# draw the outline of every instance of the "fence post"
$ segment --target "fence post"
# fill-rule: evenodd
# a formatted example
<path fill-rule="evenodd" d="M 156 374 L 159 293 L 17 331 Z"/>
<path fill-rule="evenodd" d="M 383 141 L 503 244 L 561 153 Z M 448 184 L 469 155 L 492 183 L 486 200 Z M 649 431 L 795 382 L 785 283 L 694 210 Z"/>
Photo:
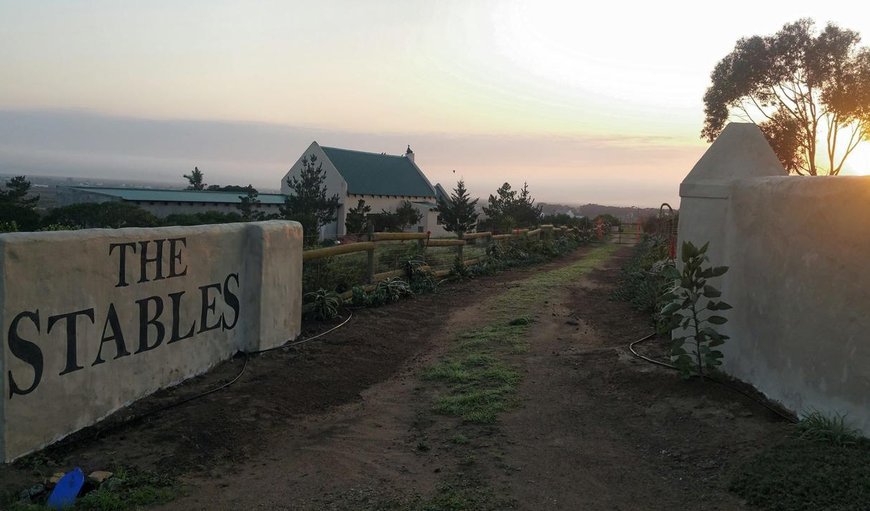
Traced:
<path fill-rule="evenodd" d="M 367 251 L 367 284 L 374 284 L 374 276 L 376 272 L 377 263 L 376 260 L 375 248 L 373 247 Z M 367 238 L 369 242 L 373 241 L 374 237 L 374 227 L 370 224 L 368 227 L 368 231 Z"/>

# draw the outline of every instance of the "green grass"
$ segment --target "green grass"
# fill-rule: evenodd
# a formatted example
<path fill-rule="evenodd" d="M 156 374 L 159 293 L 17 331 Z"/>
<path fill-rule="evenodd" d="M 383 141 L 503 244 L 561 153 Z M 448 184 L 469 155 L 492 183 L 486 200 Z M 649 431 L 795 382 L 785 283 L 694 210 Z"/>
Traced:
<path fill-rule="evenodd" d="M 434 495 L 410 509 L 414 511 L 497 511 L 515 508 L 515 503 L 511 500 L 497 494 L 490 489 L 470 483 L 441 486 Z"/>
<path fill-rule="evenodd" d="M 842 416 L 827 417 L 819 413 L 811 413 L 803 419 L 785 441 L 763 451 L 737 469 L 731 479 L 730 489 L 760 509 L 771 511 L 850 510 L 870 510 L 870 440 L 860 437 L 858 431 L 849 427 Z"/>
<path fill-rule="evenodd" d="M 174 478 L 152 472 L 131 469 L 119 468 L 114 471 L 113 477 L 104 482 L 99 488 L 84 495 L 77 500 L 75 506 L 69 509 L 76 511 L 81 510 L 94 511 L 123 511 L 152 505 L 163 504 L 175 499 L 180 493 L 180 487 Z M 41 503 L 21 503 L 14 500 L 9 500 L 4 503 L 0 503 L 0 508 L 11 511 L 44 511 L 50 509 Z"/>
<path fill-rule="evenodd" d="M 844 415 L 836 414 L 832 416 L 828 416 L 816 411 L 805 416 L 797 425 L 801 438 L 810 440 L 823 441 L 840 446 L 856 444 L 861 436 L 860 431 L 848 425 Z"/>
<path fill-rule="evenodd" d="M 567 282 L 576 281 L 587 273 L 600 266 L 618 249 L 619 245 L 605 244 L 593 248 L 581 259 L 572 264 L 552 270 L 538 273 L 531 277 L 520 282 L 515 286 L 491 299 L 489 305 L 497 318 L 509 321 L 517 317 L 527 315 L 530 310 L 538 310 L 544 301 L 552 297 L 554 290 L 562 286 Z"/>
<path fill-rule="evenodd" d="M 521 379 L 519 373 L 498 358 L 492 350 L 492 343 L 499 340 L 477 334 L 474 338 L 475 344 L 466 344 L 466 349 L 459 349 L 424 371 L 423 379 L 444 383 L 448 391 L 437 399 L 433 409 L 438 413 L 460 417 L 467 422 L 478 423 L 491 423 L 495 421 L 498 413 L 507 409 L 511 406 L 517 386 Z"/>
<path fill-rule="evenodd" d="M 446 356 L 423 372 L 423 379 L 442 383 L 444 390 L 435 400 L 433 412 L 458 417 L 468 423 L 489 424 L 496 422 L 499 414 L 516 405 L 516 388 L 523 379 L 509 356 L 528 351 L 527 334 L 533 323 L 533 317 L 528 314 L 542 308 L 545 300 L 566 283 L 579 278 L 584 274 L 601 265 L 618 247 L 611 245 L 604 245 L 593 249 L 579 261 L 564 267 L 540 273 L 523 280 L 508 290 L 485 301 L 483 306 L 493 321 L 484 327 L 461 334 L 453 342 Z"/>
<path fill-rule="evenodd" d="M 451 438 L 451 442 L 457 445 L 466 445 L 470 443 L 470 441 L 468 437 L 462 434 L 456 434 L 455 436 Z"/>

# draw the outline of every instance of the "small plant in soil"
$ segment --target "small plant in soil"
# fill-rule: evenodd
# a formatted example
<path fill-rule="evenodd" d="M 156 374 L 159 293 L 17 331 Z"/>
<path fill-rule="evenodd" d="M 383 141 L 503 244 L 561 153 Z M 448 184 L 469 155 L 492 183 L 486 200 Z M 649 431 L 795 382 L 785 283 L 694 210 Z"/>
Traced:
<path fill-rule="evenodd" d="M 861 436 L 861 432 L 857 429 L 852 427 L 847 423 L 845 415 L 837 414 L 830 416 L 825 415 L 817 410 L 804 416 L 796 426 L 800 434 L 800 439 L 825 442 L 838 446 L 852 445 L 856 444 Z"/>
<path fill-rule="evenodd" d="M 717 315 L 716 312 L 731 309 L 730 305 L 718 299 L 722 293 L 709 283 L 709 279 L 721 276 L 727 272 L 728 266 L 704 266 L 709 260 L 706 254 L 709 242 L 698 248 L 688 241 L 683 243 L 681 259 L 683 266 L 682 272 L 673 269 L 672 276 L 677 281 L 665 296 L 666 304 L 661 313 L 669 330 L 679 335 L 672 337 L 671 356 L 683 377 L 700 376 L 721 364 L 722 352 L 714 348 L 723 344 L 729 337 L 717 331 L 715 327 L 727 323 L 726 317 Z"/>
<path fill-rule="evenodd" d="M 339 295 L 333 291 L 328 291 L 322 288 L 314 292 L 307 293 L 305 297 L 311 301 L 312 305 L 311 315 L 316 319 L 321 320 L 328 320 L 333 319 L 338 316 L 338 311 L 342 301 Z"/>
<path fill-rule="evenodd" d="M 414 294 L 408 283 L 397 277 L 391 277 L 381 281 L 377 284 L 373 293 L 372 303 L 381 304 L 397 302 L 402 298 Z"/>

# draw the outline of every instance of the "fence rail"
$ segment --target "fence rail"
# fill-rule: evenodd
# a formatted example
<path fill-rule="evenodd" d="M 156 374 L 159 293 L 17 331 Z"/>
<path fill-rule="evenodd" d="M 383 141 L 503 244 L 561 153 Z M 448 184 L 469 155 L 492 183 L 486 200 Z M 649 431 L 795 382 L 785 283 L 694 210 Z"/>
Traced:
<path fill-rule="evenodd" d="M 446 238 L 431 239 L 427 233 L 368 232 L 368 240 L 303 251 L 303 263 L 310 263 L 320 259 L 363 252 L 367 252 L 364 282 L 358 283 L 368 289 L 380 281 L 393 277 L 400 277 L 406 274 L 406 269 L 401 268 L 378 272 L 378 260 L 377 247 L 385 242 L 406 241 L 415 241 L 424 252 L 427 248 L 448 247 L 455 248 L 457 257 L 467 266 L 479 263 L 487 257 L 478 251 L 468 259 L 464 259 L 464 247 L 470 244 L 477 245 L 481 239 L 487 246 L 507 240 L 524 238 L 550 238 L 564 235 L 571 231 L 580 232 L 577 228 L 572 229 L 564 226 L 543 225 L 535 229 L 519 229 L 507 234 L 494 234 L 490 232 L 480 232 L 466 233 L 460 238 Z M 448 275 L 451 270 L 447 268 L 434 268 L 424 265 L 423 269 L 430 271 L 437 277 Z M 349 291 L 341 295 L 346 298 L 350 296 Z"/>

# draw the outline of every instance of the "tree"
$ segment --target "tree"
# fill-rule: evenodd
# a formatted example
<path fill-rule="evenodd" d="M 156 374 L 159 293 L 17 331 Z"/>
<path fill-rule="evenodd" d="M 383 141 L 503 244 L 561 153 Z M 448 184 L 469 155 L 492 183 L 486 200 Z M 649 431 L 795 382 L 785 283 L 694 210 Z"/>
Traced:
<path fill-rule="evenodd" d="M 621 221 L 616 217 L 610 214 L 604 213 L 606 214 L 600 214 L 595 217 L 591 223 L 596 224 L 602 223 L 607 225 L 608 227 L 619 226 L 621 225 Z"/>
<path fill-rule="evenodd" d="M 419 223 L 423 216 L 423 215 L 409 200 L 403 200 L 395 211 L 399 231 L 403 231 L 408 228 Z"/>
<path fill-rule="evenodd" d="M 510 183 L 505 183 L 498 188 L 495 195 L 490 194 L 488 200 L 488 206 L 484 206 L 483 210 L 489 219 L 494 228 L 500 231 L 505 232 L 511 230 L 515 224 L 515 219 L 510 215 L 511 205 L 516 202 L 516 191 L 512 191 Z"/>
<path fill-rule="evenodd" d="M 846 160 L 860 142 L 870 134 L 870 48 L 857 46 L 860 40 L 858 33 L 829 24 L 818 34 L 811 19 L 802 19 L 784 26 L 773 36 L 742 38 L 736 44 L 734 50 L 718 63 L 711 74 L 712 83 L 704 95 L 706 119 L 701 135 L 710 142 L 716 138 L 730 118 L 756 123 L 763 132 L 786 169 L 801 175 L 839 174 Z"/>
<path fill-rule="evenodd" d="M 100 203 L 80 203 L 51 209 L 43 220 L 43 225 L 48 226 L 57 225 L 78 228 L 111 228 L 134 227 L 149 227 L 161 225 L 159 220 L 151 213 L 133 204 L 119 201 L 109 201 Z"/>
<path fill-rule="evenodd" d="M 0 222 L 6 224 L 9 229 L 28 231 L 38 229 L 40 222 L 40 215 L 35 209 L 39 200 L 39 196 L 28 197 L 32 185 L 24 176 L 16 176 L 6 181 L 5 189 L 0 190 Z"/>
<path fill-rule="evenodd" d="M 346 217 L 346 229 L 348 233 L 360 235 L 366 229 L 368 224 L 366 216 L 371 212 L 371 206 L 367 206 L 365 200 L 359 199 L 356 207 L 348 209 Z"/>
<path fill-rule="evenodd" d="M 517 223 L 517 227 L 531 227 L 535 226 L 539 223 L 542 216 L 542 205 L 535 205 L 535 201 L 532 197 L 528 189 L 528 184 L 524 182 L 523 186 L 516 201 L 512 206 L 512 214 Z"/>
<path fill-rule="evenodd" d="M 470 231 L 476 224 L 479 215 L 476 211 L 476 206 L 479 199 L 470 200 L 470 197 L 465 187 L 464 180 L 460 179 L 449 199 L 442 197 L 438 197 L 438 211 L 445 229 L 449 232 L 454 232 L 461 238 L 465 232 Z"/>
<path fill-rule="evenodd" d="M 239 196 L 240 202 L 237 206 L 243 221 L 255 221 L 263 219 L 263 213 L 255 209 L 261 202 L 258 198 L 258 192 L 250 183 L 246 188 L 242 189 L 247 193 L 245 195 Z"/>
<path fill-rule="evenodd" d="M 375 231 L 382 232 L 401 232 L 411 226 L 415 225 L 421 220 L 423 215 L 414 206 L 410 201 L 404 200 L 393 212 L 382 209 L 380 213 L 375 213 L 367 215 L 367 221 L 371 223 Z"/>
<path fill-rule="evenodd" d="M 183 175 L 189 182 L 188 190 L 202 191 L 206 188 L 206 184 L 204 182 L 204 175 L 197 166 L 191 174 L 187 174 Z"/>
<path fill-rule="evenodd" d="M 309 158 L 302 157 L 302 166 L 299 177 L 288 176 L 287 183 L 291 192 L 280 209 L 282 218 L 299 221 L 302 225 L 305 245 L 313 245 L 318 241 L 320 228 L 330 222 L 336 220 L 336 214 L 339 204 L 339 196 L 335 194 L 328 198 L 325 184 L 326 173 L 322 169 L 322 162 L 316 166 L 317 158 L 313 153 Z"/>
<path fill-rule="evenodd" d="M 237 192 L 241 192 L 246 193 L 250 189 L 257 190 L 250 185 L 245 186 L 237 185 L 228 185 L 224 186 L 218 185 L 208 185 L 206 189 L 208 191 L 214 191 Z"/>
<path fill-rule="evenodd" d="M 489 195 L 488 206 L 483 207 L 484 213 L 489 217 L 490 221 L 495 228 L 503 232 L 520 227 L 531 227 L 538 224 L 542 215 L 542 206 L 535 205 L 535 201 L 531 196 L 526 182 L 518 194 L 509 183 L 505 183 L 496 190 L 496 195 Z"/>

